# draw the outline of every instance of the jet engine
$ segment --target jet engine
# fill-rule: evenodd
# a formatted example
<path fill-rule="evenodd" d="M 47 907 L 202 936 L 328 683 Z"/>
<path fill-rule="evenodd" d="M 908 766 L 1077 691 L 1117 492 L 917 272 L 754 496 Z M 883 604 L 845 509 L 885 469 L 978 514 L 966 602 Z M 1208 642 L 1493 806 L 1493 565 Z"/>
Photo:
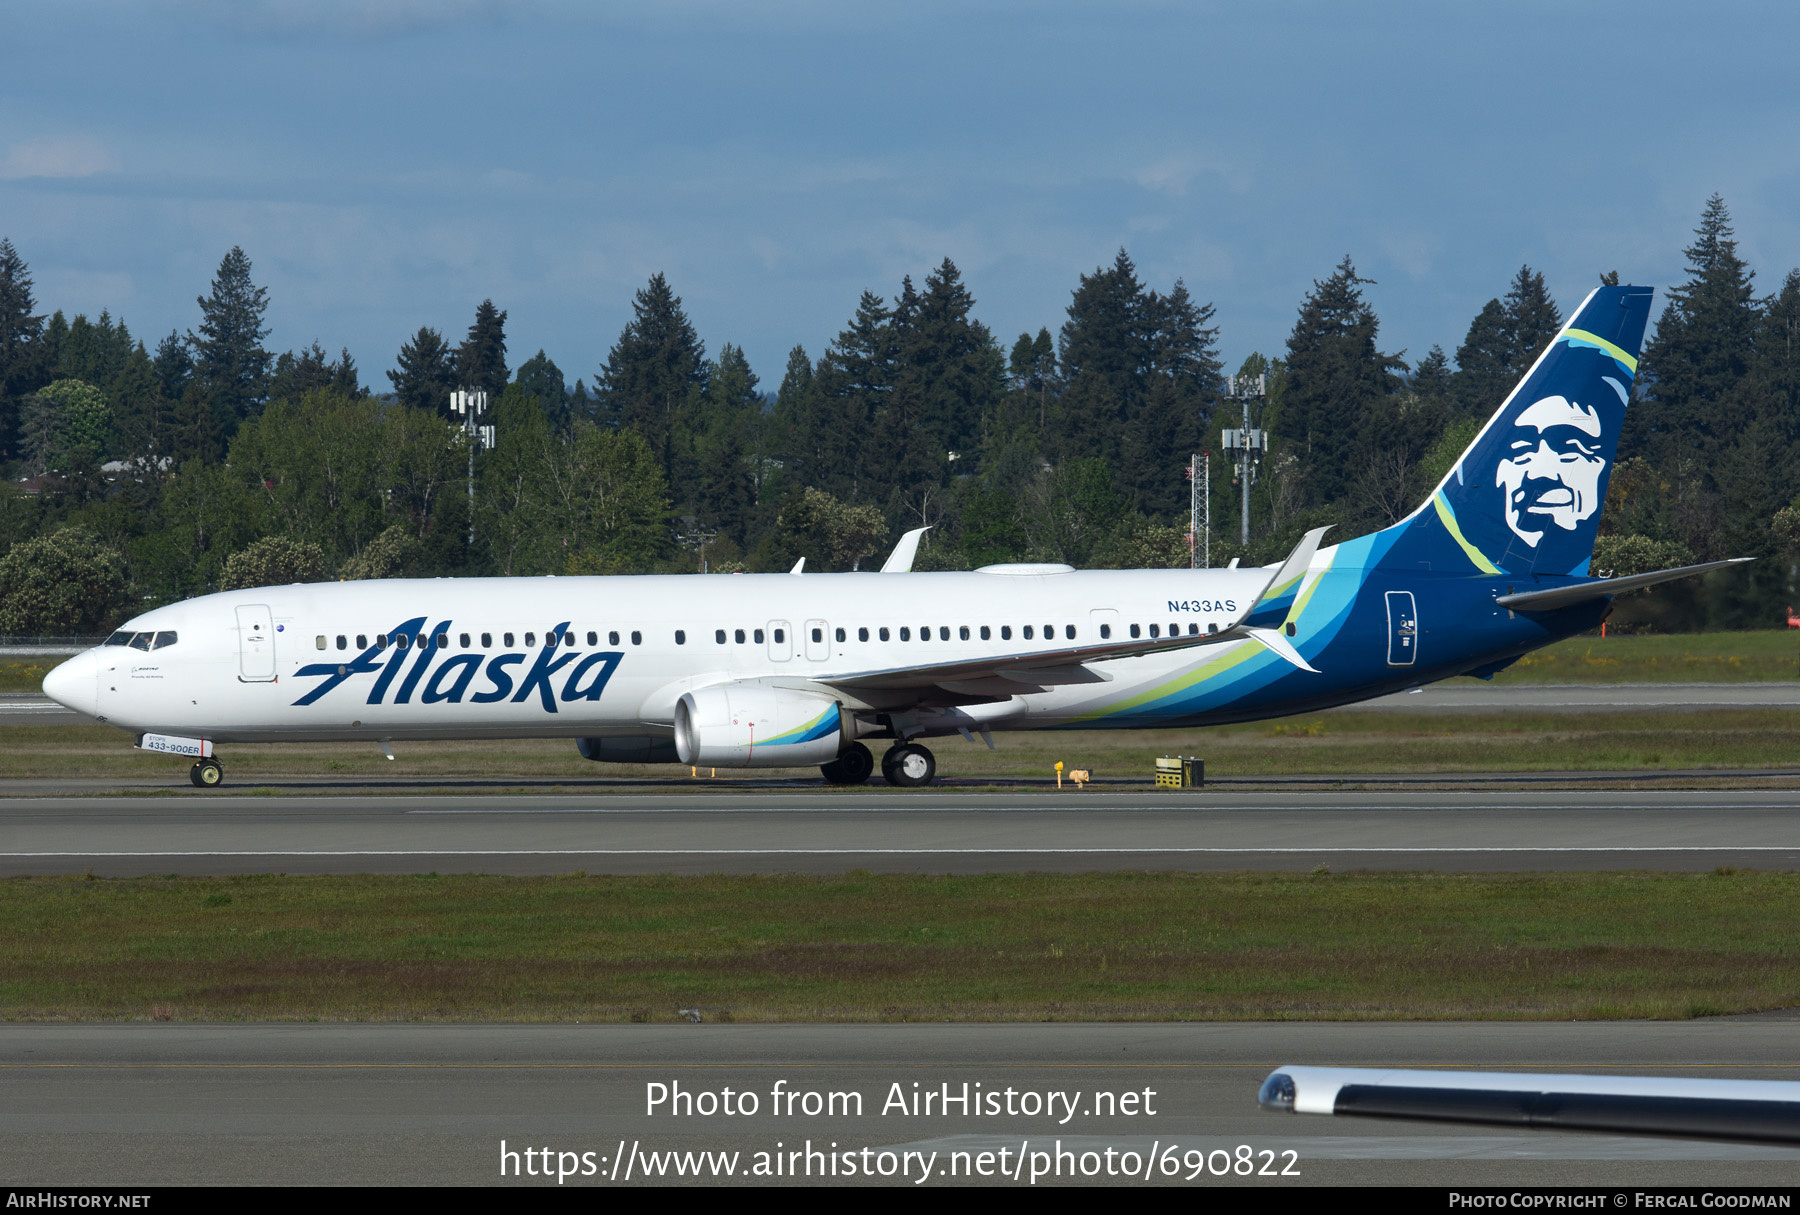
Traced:
<path fill-rule="evenodd" d="M 838 702 L 818 694 L 743 682 L 706 688 L 684 694 L 677 704 L 674 724 L 676 749 L 683 764 L 712 767 L 796 767 L 821 765 L 836 758 L 842 746 L 843 720 Z"/>

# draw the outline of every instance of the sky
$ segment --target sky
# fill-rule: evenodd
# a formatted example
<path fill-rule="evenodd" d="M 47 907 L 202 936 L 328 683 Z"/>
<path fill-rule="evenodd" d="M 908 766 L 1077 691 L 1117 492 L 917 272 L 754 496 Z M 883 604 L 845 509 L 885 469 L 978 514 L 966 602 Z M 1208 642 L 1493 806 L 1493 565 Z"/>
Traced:
<path fill-rule="evenodd" d="M 1435 342 L 1453 355 L 1475 313 L 1525 264 L 1543 272 L 1566 315 L 1606 269 L 1660 290 L 1685 278 L 1682 252 L 1710 194 L 1723 194 L 1759 288 L 1770 293 L 1800 260 L 1800 7 L 1789 4 L 1007 3 L 487 3 L 480 0 L 208 0 L 142 5 L 0 0 L 0 229 L 30 266 L 41 310 L 121 316 L 146 343 L 199 324 L 197 301 L 230 247 L 242 245 L 269 297 L 270 348 L 347 347 L 377 390 L 403 341 L 426 324 L 460 341 L 483 297 L 505 309 L 512 366 L 543 348 L 569 379 L 593 380 L 649 275 L 665 273 L 711 353 L 736 343 L 772 391 L 796 343 L 816 358 L 848 321 L 864 289 L 886 296 L 952 258 L 1001 344 L 1062 322 L 1078 279 L 1126 249 L 1152 288 L 1179 280 L 1216 310 L 1220 350 L 1231 368 L 1251 351 L 1280 352 L 1305 292 L 1349 255 L 1381 320 L 1382 347 L 1417 361 Z"/>

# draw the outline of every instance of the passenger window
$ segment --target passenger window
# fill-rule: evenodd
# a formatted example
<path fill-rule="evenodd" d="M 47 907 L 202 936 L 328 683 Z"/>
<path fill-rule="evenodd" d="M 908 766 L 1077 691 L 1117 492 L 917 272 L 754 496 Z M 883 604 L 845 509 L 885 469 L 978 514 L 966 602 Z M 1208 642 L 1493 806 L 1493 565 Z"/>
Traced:
<path fill-rule="evenodd" d="M 985 641 L 991 639 L 991 631 L 990 626 L 984 625 L 980 627 L 979 633 L 980 639 Z"/>
<path fill-rule="evenodd" d="M 823 640 L 823 633 L 822 629 L 816 627 L 811 629 L 811 641 L 814 643 L 821 643 Z"/>
<path fill-rule="evenodd" d="M 471 647 L 471 639 L 469 633 L 461 633 L 459 636 L 459 648 L 466 650 Z"/>
<path fill-rule="evenodd" d="M 173 631 L 158 631 L 155 638 L 154 649 L 160 650 L 176 644 L 178 639 L 177 633 Z"/>
<path fill-rule="evenodd" d="M 366 650 L 368 646 L 366 635 L 356 635 L 356 644 L 359 650 Z"/>
<path fill-rule="evenodd" d="M 1033 626 L 1027 625 L 1022 627 L 1022 636 L 1023 640 L 1033 640 L 1034 635 Z"/>
<path fill-rule="evenodd" d="M 635 646 L 642 644 L 640 631 L 632 631 L 630 635 L 631 644 Z"/>
<path fill-rule="evenodd" d="M 969 627 L 965 625 L 959 627 L 959 639 L 965 641 L 969 640 L 971 635 Z"/>
<path fill-rule="evenodd" d="M 376 646 L 378 650 L 386 650 L 390 639 L 384 634 L 376 636 Z"/>
<path fill-rule="evenodd" d="M 492 633 L 485 632 L 480 635 L 481 644 L 484 649 L 492 647 Z"/>
<path fill-rule="evenodd" d="M 1193 636 L 1198 635 L 1200 631 L 1199 628 L 1198 623 L 1190 623 L 1188 626 L 1188 635 Z"/>
<path fill-rule="evenodd" d="M 595 647 L 598 643 L 598 633 L 595 631 L 588 631 L 586 640 L 589 647 Z"/>
<path fill-rule="evenodd" d="M 1149 624 L 1149 636 L 1154 639 L 1159 637 L 1159 627 L 1156 623 Z"/>
<path fill-rule="evenodd" d="M 950 636 L 948 626 L 939 626 L 939 640 L 948 641 Z"/>
<path fill-rule="evenodd" d="M 326 635 L 316 635 L 316 649 L 323 651 L 327 648 L 327 639 Z"/>
<path fill-rule="evenodd" d="M 1073 640 L 1077 638 L 1077 627 L 1071 624 L 1065 626 L 1065 635 L 1066 639 Z"/>
<path fill-rule="evenodd" d="M 858 632 L 858 638 L 860 642 L 868 642 L 870 635 L 867 627 L 859 627 Z"/>
<path fill-rule="evenodd" d="M 847 638 L 845 628 L 839 627 L 835 631 L 835 639 L 839 642 L 845 642 Z"/>
<path fill-rule="evenodd" d="M 1129 626 L 1129 636 L 1133 639 L 1139 639 L 1141 631 L 1139 624 L 1134 623 Z"/>
<path fill-rule="evenodd" d="M 886 627 L 880 627 L 878 636 L 880 641 L 885 642 L 890 641 L 890 630 Z"/>
<path fill-rule="evenodd" d="M 755 629 L 753 632 L 753 639 L 756 644 L 760 645 L 764 643 L 765 639 L 765 634 L 763 629 Z"/>
<path fill-rule="evenodd" d="M 715 631 L 715 638 L 716 644 L 723 645 L 727 643 L 727 635 L 725 629 L 719 629 Z"/>
<path fill-rule="evenodd" d="M 1180 627 L 1179 622 L 1171 622 L 1169 629 L 1169 636 L 1174 637 L 1180 635 Z"/>
<path fill-rule="evenodd" d="M 1000 634 L 1002 640 L 1011 640 L 1012 636 L 1012 630 L 1011 626 L 1001 626 Z"/>
<path fill-rule="evenodd" d="M 447 634 L 440 633 L 435 636 L 435 648 L 440 649 L 447 649 L 449 645 L 449 639 Z"/>
<path fill-rule="evenodd" d="M 503 635 L 503 645 L 508 648 L 514 647 L 515 642 L 515 634 L 508 632 Z"/>
<path fill-rule="evenodd" d="M 746 632 L 742 628 L 734 630 L 734 639 L 736 644 L 744 644 L 746 641 Z"/>
<path fill-rule="evenodd" d="M 524 635 L 524 644 L 526 648 L 532 647 L 535 643 L 536 636 L 534 632 L 526 632 Z"/>
<path fill-rule="evenodd" d="M 341 651 L 347 649 L 347 637 L 341 634 L 336 636 L 335 643 L 337 649 Z"/>
<path fill-rule="evenodd" d="M 573 647 L 576 643 L 574 631 L 572 629 L 564 632 L 563 637 L 563 643 L 565 647 Z"/>
<path fill-rule="evenodd" d="M 409 648 L 410 642 L 410 636 L 405 634 L 396 634 L 394 641 L 397 648 L 403 651 Z"/>
<path fill-rule="evenodd" d="M 618 646 L 620 643 L 620 634 L 616 631 L 609 631 L 608 636 L 608 644 L 612 646 Z"/>
<path fill-rule="evenodd" d="M 785 629 L 778 628 L 773 630 L 773 639 L 776 644 L 785 644 Z"/>
<path fill-rule="evenodd" d="M 685 631 L 681 630 L 675 630 L 674 635 L 676 645 L 685 645 Z"/>
<path fill-rule="evenodd" d="M 899 639 L 903 642 L 912 640 L 909 627 L 901 627 L 899 630 Z"/>
<path fill-rule="evenodd" d="M 1046 624 L 1043 629 L 1043 637 L 1046 641 L 1055 639 L 1055 626 Z"/>
<path fill-rule="evenodd" d="M 1111 632 L 1109 624 L 1101 624 L 1099 628 L 1100 636 L 1102 640 L 1110 639 Z"/>

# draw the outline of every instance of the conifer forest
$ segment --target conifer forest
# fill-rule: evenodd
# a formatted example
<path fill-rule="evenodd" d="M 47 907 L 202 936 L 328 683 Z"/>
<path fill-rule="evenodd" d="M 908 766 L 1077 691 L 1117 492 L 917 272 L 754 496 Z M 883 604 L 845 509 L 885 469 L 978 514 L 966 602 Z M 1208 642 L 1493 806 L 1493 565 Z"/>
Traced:
<path fill-rule="evenodd" d="M 1184 281 L 1148 282 L 1126 252 L 1073 278 L 1065 309 L 1017 337 L 993 333 L 949 258 L 918 281 L 869 284 L 837 333 L 791 350 L 778 384 L 759 380 L 730 334 L 702 336 L 686 316 L 677 284 L 655 274 L 637 291 L 623 332 L 596 335 L 587 363 L 563 370 L 507 323 L 506 300 L 475 300 L 466 334 L 420 327 L 381 369 L 359 368 L 343 346 L 271 344 L 267 294 L 245 249 L 226 251 L 184 331 L 141 336 L 108 312 L 70 317 L 35 293 L 27 250 L 0 238 L 0 634 L 91 635 L 146 607 L 231 587 L 341 578 L 762 571 L 875 569 L 902 530 L 931 526 L 915 569 L 965 569 L 1006 561 L 1055 561 L 1082 567 L 1186 567 L 1190 562 L 1188 458 L 1210 452 L 1210 563 L 1277 561 L 1306 529 L 1331 522 L 1337 540 L 1390 524 L 1417 506 L 1580 301 L 1552 299 L 1540 270 L 1523 265 L 1470 320 L 1424 353 L 1386 350 L 1369 285 L 1348 256 L 1299 298 L 1287 345 L 1226 363 L 1214 306 Z M 1661 284 L 1603 517 L 1596 572 L 1630 573 L 1728 557 L 1759 557 L 1753 565 L 1623 600 L 1620 625 L 1658 631 L 1780 627 L 1793 600 L 1800 535 L 1800 269 L 1762 279 L 1739 257 L 1727 204 L 1715 195 L 1700 214 L 1682 282 Z M 1249 546 L 1240 544 L 1243 493 L 1219 432 L 1243 424 L 1229 374 L 1266 377 L 1250 421 L 1270 437 L 1250 469 Z M 450 401 L 455 389 L 486 392 L 493 445 L 474 442 Z"/>

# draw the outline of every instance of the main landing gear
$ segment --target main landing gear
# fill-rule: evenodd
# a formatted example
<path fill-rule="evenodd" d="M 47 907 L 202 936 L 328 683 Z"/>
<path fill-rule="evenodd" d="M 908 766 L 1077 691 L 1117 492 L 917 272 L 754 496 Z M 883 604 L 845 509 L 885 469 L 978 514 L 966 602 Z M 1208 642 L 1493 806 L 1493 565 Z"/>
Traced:
<path fill-rule="evenodd" d="M 935 759 L 931 752 L 921 744 L 895 744 L 883 756 L 881 762 L 882 775 L 889 784 L 900 787 L 916 787 L 930 784 L 935 778 Z M 871 751 L 858 741 L 843 751 L 832 761 L 821 766 L 821 771 L 828 783 L 843 785 L 862 784 L 869 779 L 874 768 L 874 761 Z"/>
<path fill-rule="evenodd" d="M 221 784 L 223 779 L 223 766 L 216 758 L 208 757 L 195 762 L 190 771 L 190 780 L 193 785 L 200 788 L 213 788 Z"/>
<path fill-rule="evenodd" d="M 864 744 L 856 742 L 842 752 L 832 761 L 821 766 L 821 771 L 828 783 L 844 785 L 862 784 L 868 780 L 874 768 L 874 760 L 872 754 Z"/>
<path fill-rule="evenodd" d="M 935 779 L 935 759 L 931 751 L 919 744 L 907 743 L 895 745 L 884 754 L 882 761 L 883 777 L 892 785 L 900 787 L 917 787 L 930 784 Z"/>

